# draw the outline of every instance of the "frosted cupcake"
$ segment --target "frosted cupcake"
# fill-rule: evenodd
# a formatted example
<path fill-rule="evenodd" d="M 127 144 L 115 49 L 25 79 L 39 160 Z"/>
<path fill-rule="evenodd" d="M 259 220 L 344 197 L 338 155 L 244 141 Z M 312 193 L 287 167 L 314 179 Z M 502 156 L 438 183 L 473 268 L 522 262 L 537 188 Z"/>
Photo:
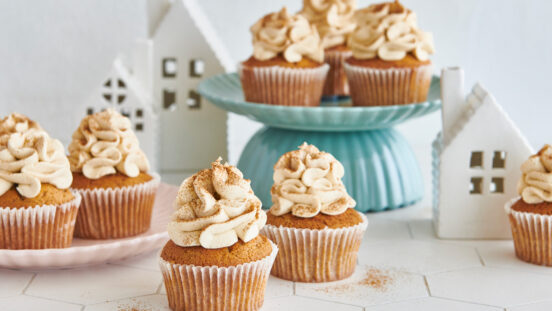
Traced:
<path fill-rule="evenodd" d="M 366 217 L 353 209 L 357 203 L 348 195 L 341 179 L 344 175 L 344 167 L 331 154 L 319 151 L 315 146 L 304 143 L 299 149 L 282 155 L 274 167 L 274 184 L 271 190 L 273 204 L 268 213 L 267 224 L 263 230 L 267 237 L 277 244 L 280 251 L 271 274 L 287 280 L 305 282 L 327 282 L 347 278 L 355 271 L 358 250 L 368 223 Z"/>
<path fill-rule="evenodd" d="M 259 232 L 266 222 L 266 214 L 261 208 L 261 202 L 254 194 L 250 186 L 250 181 L 243 178 L 242 173 L 235 167 L 221 163 L 220 158 L 211 164 L 211 168 L 203 170 L 188 178 L 181 184 L 175 203 L 176 210 L 167 228 L 171 240 L 164 246 L 160 256 L 160 265 L 163 276 L 169 304 L 172 310 L 259 310 L 263 303 L 266 283 L 278 248 Z"/>
<path fill-rule="evenodd" d="M 416 14 L 397 2 L 392 2 L 372 5 L 356 12 L 357 27 L 350 37 L 348 44 L 352 51 L 353 56 L 347 59 L 344 64 L 349 83 L 353 105 L 359 106 L 398 105 L 422 102 L 426 100 L 431 81 L 432 69 L 429 55 L 434 53 L 433 38 L 431 33 L 424 32 L 418 28 Z"/>
<path fill-rule="evenodd" d="M 315 27 L 302 15 L 290 15 L 284 7 L 281 11 L 266 15 L 251 27 L 251 32 L 253 36 L 253 56 L 241 63 L 238 69 L 246 101 L 251 102 L 290 106 L 318 106 L 322 95 L 322 91 L 329 66 L 323 63 L 324 59 L 324 54 L 319 35 Z"/>
<path fill-rule="evenodd" d="M 521 165 L 522 176 L 518 184 L 518 191 L 521 197 L 514 200 L 506 205 L 506 211 L 510 220 L 516 255 L 519 259 L 532 263 L 542 265 L 552 266 L 552 146 L 546 144 L 537 154 L 532 156 Z"/>
<path fill-rule="evenodd" d="M 324 50 L 324 62 L 329 64 L 330 68 L 325 83 L 323 91 L 323 95 L 328 96 L 333 96 L 337 95 L 342 96 L 349 95 L 349 87 L 343 66 L 343 62 L 348 58 L 352 56 L 352 52 L 347 45 L 347 41 L 349 36 L 355 28 L 356 24 L 354 18 L 354 14 L 356 7 L 356 0 L 335 0 L 327 1 L 303 0 L 303 8 L 300 13 L 308 19 L 311 24 L 315 25 L 321 38 L 321 43 Z"/>
<path fill-rule="evenodd" d="M 72 177 L 68 160 L 63 146 L 60 141 L 52 138 L 35 122 L 23 115 L 14 113 L 0 121 L 0 249 L 30 249 L 65 248 L 71 245 L 74 227 L 81 198 L 79 194 L 69 190 L 72 181 Z"/>
<path fill-rule="evenodd" d="M 131 128 L 130 120 L 112 109 L 108 109 L 101 112 L 87 116 L 81 122 L 78 129 L 74 132 L 72 141 L 69 146 L 69 159 L 73 176 L 72 188 L 82 195 L 82 202 L 77 220 L 75 231 L 75 236 L 80 238 L 95 239 L 103 239 L 120 238 L 137 235 L 149 230 L 155 195 L 161 179 L 157 174 L 148 174 L 149 168 L 149 162 L 139 146 L 139 142 Z"/>

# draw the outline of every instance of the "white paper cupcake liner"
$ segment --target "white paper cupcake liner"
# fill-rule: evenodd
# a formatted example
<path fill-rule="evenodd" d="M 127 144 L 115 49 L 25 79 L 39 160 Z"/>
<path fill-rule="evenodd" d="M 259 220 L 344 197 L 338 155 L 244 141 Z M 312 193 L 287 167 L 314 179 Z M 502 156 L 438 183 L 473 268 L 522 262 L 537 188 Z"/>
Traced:
<path fill-rule="evenodd" d="M 329 64 L 324 64 L 319 67 L 313 68 L 289 68 L 277 66 L 256 67 L 246 66 L 240 64 L 238 69 L 246 101 L 260 103 L 289 106 L 319 106 L 325 79 L 329 68 Z"/>
<path fill-rule="evenodd" d="M 90 239 L 104 239 L 121 238 L 138 235 L 148 230 L 151 223 L 151 217 L 157 189 L 160 183 L 160 178 L 158 174 L 152 173 L 153 179 L 141 184 L 119 188 L 73 189 L 82 195 L 82 201 L 75 228 L 75 237 Z"/>
<path fill-rule="evenodd" d="M 505 205 L 505 209 L 510 221 L 516 256 L 520 259 L 527 262 L 540 265 L 552 266 L 552 215 L 543 215 L 532 213 L 515 211 L 511 209 L 512 205 L 519 200 L 519 197 L 512 200 Z"/>
<path fill-rule="evenodd" d="M 352 101 L 354 106 L 379 106 L 409 104 L 422 102 L 426 101 L 432 76 L 432 64 L 411 68 L 397 68 L 383 69 L 373 68 L 351 65 L 345 62 L 344 65 L 349 84 Z"/>
<path fill-rule="evenodd" d="M 59 205 L 44 205 L 31 207 L 21 208 L 0 207 L 0 249 L 35 249 L 58 248 L 65 248 L 70 246 L 72 242 L 75 223 L 81 199 L 80 194 L 73 190 L 74 199 L 66 203 Z"/>
<path fill-rule="evenodd" d="M 264 302 L 265 287 L 278 250 L 277 246 L 271 242 L 272 250 L 270 255 L 258 261 L 227 267 L 218 267 L 214 266 L 206 267 L 187 265 L 172 264 L 160 258 L 160 266 L 163 276 L 170 308 L 175 311 L 192 310 L 259 310 Z"/>
<path fill-rule="evenodd" d="M 357 259 L 357 254 L 365 231 L 368 225 L 368 221 L 365 215 L 359 213 L 363 220 L 360 224 L 350 227 L 334 229 L 305 229 L 278 227 L 268 224 L 262 229 L 262 233 L 278 245 L 279 253 L 271 273 L 275 276 L 286 280 L 302 282 L 327 282 L 339 280 L 349 277 L 355 270 Z"/>
<path fill-rule="evenodd" d="M 349 86 L 346 75 L 344 67 L 344 63 L 346 59 L 352 56 L 352 51 L 348 50 L 347 51 L 335 50 L 326 50 L 324 54 L 324 62 L 329 64 L 330 68 L 327 75 L 324 86 L 323 91 L 323 95 L 328 96 L 346 96 L 350 94 L 349 90 Z"/>

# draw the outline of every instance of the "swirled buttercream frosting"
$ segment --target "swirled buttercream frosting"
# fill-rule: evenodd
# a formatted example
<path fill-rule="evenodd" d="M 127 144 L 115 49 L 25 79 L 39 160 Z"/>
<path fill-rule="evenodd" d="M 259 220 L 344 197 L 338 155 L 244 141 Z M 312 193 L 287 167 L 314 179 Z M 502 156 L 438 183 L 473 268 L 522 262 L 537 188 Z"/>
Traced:
<path fill-rule="evenodd" d="M 0 120 L 0 195 L 2 195 L 15 185 L 18 192 L 21 196 L 28 198 L 36 197 L 40 192 L 42 183 L 49 183 L 60 189 L 68 189 L 72 182 L 72 176 L 64 148 L 60 141 L 52 138 L 35 122 L 20 114 L 14 113 Z"/>
<path fill-rule="evenodd" d="M 320 213 L 330 215 L 337 215 L 345 212 L 347 208 L 354 208 L 356 203 L 348 194 L 341 179 L 344 175 L 343 165 L 330 154 L 326 152 L 322 152 L 314 146 L 304 143 L 299 149 L 283 154 L 274 167 L 273 184 L 271 191 L 273 205 L 270 210 L 273 215 L 278 216 L 289 213 L 299 217 L 308 218 L 313 217 Z"/>
<path fill-rule="evenodd" d="M 536 204 L 544 202 L 552 202 L 552 146 L 546 144 L 537 154 L 532 156 L 521 165 L 522 176 L 518 183 L 518 191 L 524 202 L 531 204 Z"/>
<path fill-rule="evenodd" d="M 261 209 L 262 203 L 254 194 L 250 185 L 250 180 L 244 179 L 242 172 L 235 167 L 227 164 L 222 164 L 220 158 L 211 164 L 211 168 L 203 170 L 184 180 L 179 189 L 175 203 L 176 211 L 173 215 L 168 227 L 169 236 L 174 243 L 182 247 L 199 246 L 210 249 L 228 247 L 240 240 L 247 242 L 256 237 L 266 222 L 266 213 Z"/>
<path fill-rule="evenodd" d="M 254 24 L 250 29 L 253 37 L 253 56 L 258 60 L 268 60 L 279 55 L 283 56 L 287 62 L 294 63 L 301 61 L 302 57 L 306 57 L 318 62 L 323 62 L 323 50 L 318 32 L 315 26 L 310 24 L 308 20 L 300 14 L 292 15 L 288 13 L 284 6 L 281 11 L 269 14 L 265 16 Z"/>
<path fill-rule="evenodd" d="M 132 130 L 130 120 L 119 113 L 112 109 L 108 109 L 101 112 L 90 115 L 84 118 L 75 132 L 72 137 L 72 141 L 69 146 L 69 159 L 72 172 L 82 172 L 84 176 L 90 179 L 97 179 L 107 175 L 114 174 L 118 172 L 129 177 L 136 177 L 142 172 L 147 172 L 150 166 L 146 156 L 140 148 L 138 140 L 135 134 Z"/>
<path fill-rule="evenodd" d="M 423 61 L 428 60 L 430 54 L 435 53 L 432 33 L 421 31 L 417 24 L 416 14 L 403 6 L 398 2 L 383 3 L 371 5 L 366 8 L 359 10 L 355 13 L 357 27 L 350 37 L 348 44 L 352 51 L 355 58 L 360 59 L 369 59 L 378 57 L 387 61 L 395 61 L 403 59 L 408 53 L 412 53 L 418 60 Z"/>
<path fill-rule="evenodd" d="M 303 8 L 300 13 L 308 19 L 311 24 L 315 25 L 321 38 L 323 48 L 325 49 L 340 45 L 346 44 L 349 34 L 354 30 L 356 25 L 354 15 L 356 4 L 356 0 L 303 0 Z"/>

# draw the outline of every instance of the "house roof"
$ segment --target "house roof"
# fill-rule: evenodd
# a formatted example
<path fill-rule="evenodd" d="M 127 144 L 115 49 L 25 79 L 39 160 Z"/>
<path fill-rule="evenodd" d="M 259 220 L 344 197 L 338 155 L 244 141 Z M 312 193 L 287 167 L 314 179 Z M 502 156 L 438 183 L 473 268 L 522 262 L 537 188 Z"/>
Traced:
<path fill-rule="evenodd" d="M 442 132 L 439 133 L 433 143 L 433 147 L 438 153 L 442 153 L 455 139 L 463 130 L 466 126 L 484 105 L 492 105 L 494 110 L 497 112 L 496 117 L 503 118 L 518 135 L 519 137 L 528 148 L 531 149 L 530 145 L 524 136 L 504 109 L 496 101 L 493 95 L 488 92 L 480 83 L 476 83 L 466 98 L 465 103 L 465 111 L 452 127 L 449 135 L 446 140 L 443 137 Z"/>

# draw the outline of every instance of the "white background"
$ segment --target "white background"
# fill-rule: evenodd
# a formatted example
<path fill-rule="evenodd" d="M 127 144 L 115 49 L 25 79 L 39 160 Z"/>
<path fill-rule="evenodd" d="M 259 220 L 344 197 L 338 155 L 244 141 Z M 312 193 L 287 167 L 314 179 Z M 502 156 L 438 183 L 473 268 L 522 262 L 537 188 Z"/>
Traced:
<path fill-rule="evenodd" d="M 83 100 L 110 66 L 111 61 L 118 53 L 127 53 L 134 39 L 147 36 L 152 26 L 149 9 L 166 0 L 128 0 L 108 1 L 90 0 L 72 1 L 68 0 L 20 1 L 0 0 L 0 116 L 13 111 L 21 111 L 38 120 L 51 134 L 67 142 L 78 121 L 67 117 L 75 103 Z M 443 66 L 461 65 L 466 71 L 467 86 L 471 87 L 475 81 L 480 81 L 491 91 L 536 148 L 551 140 L 548 134 L 552 105 L 548 105 L 551 80 L 548 75 L 552 68 L 551 54 L 552 50 L 550 14 L 552 7 L 552 1 L 539 0 L 404 0 L 404 4 L 416 11 L 421 28 L 434 33 L 437 54 L 432 58 L 437 73 Z M 251 53 L 249 26 L 267 12 L 277 10 L 286 5 L 293 12 L 300 8 L 302 0 L 199 0 L 200 5 L 205 11 L 236 63 L 247 58 Z M 440 126 L 440 115 L 436 113 L 428 117 L 399 126 L 415 146 L 428 146 Z M 243 146 L 256 127 L 252 122 L 242 122 L 232 117 L 230 123 L 230 155 L 233 163 Z M 364 6 L 375 1 L 359 1 L 359 6 Z"/>

